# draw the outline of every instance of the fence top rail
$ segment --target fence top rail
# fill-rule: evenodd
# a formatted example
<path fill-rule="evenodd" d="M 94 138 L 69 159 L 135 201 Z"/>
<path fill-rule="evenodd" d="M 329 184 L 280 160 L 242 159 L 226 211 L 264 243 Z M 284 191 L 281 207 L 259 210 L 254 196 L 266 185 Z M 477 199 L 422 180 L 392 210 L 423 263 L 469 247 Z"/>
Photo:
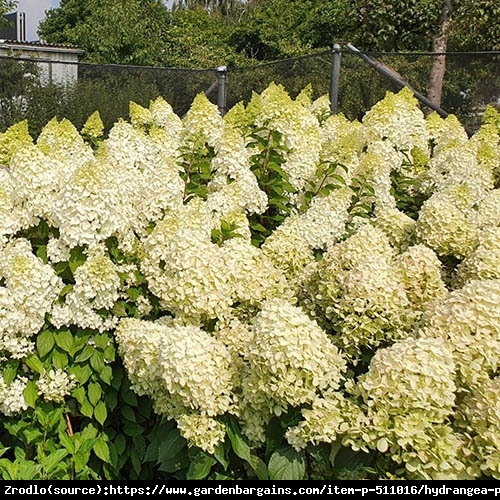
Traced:
<path fill-rule="evenodd" d="M 371 51 L 365 51 L 359 50 L 359 52 L 364 54 L 371 55 L 377 55 L 382 56 L 386 55 L 391 56 L 445 56 L 482 55 L 500 55 L 500 51 L 458 51 L 436 52 L 429 51 L 427 52 L 393 52 Z"/>
<path fill-rule="evenodd" d="M 92 68 L 93 67 L 98 68 L 107 67 L 111 69 L 152 70 L 159 70 L 200 73 L 205 72 L 215 72 L 220 71 L 221 66 L 210 68 L 190 68 L 144 65 L 138 65 L 111 63 L 104 64 L 91 62 L 55 60 L 50 58 L 30 56 L 19 54 L 0 54 L 0 60 L 19 61 L 75 66 Z M 350 44 L 347 44 L 347 50 L 342 50 L 336 43 L 334 51 L 346 54 L 355 54 L 357 53 L 372 56 L 399 56 L 403 57 L 410 56 L 449 56 L 449 57 L 470 55 L 471 56 L 489 55 L 491 56 L 500 55 L 500 51 L 465 51 L 461 52 L 457 51 L 441 52 L 392 52 L 353 50 L 348 48 Z M 314 52 L 294 57 L 267 61 L 251 65 L 229 68 L 225 67 L 228 73 L 252 70 L 282 63 L 288 63 L 323 56 L 331 55 L 331 50 L 326 51 Z"/>

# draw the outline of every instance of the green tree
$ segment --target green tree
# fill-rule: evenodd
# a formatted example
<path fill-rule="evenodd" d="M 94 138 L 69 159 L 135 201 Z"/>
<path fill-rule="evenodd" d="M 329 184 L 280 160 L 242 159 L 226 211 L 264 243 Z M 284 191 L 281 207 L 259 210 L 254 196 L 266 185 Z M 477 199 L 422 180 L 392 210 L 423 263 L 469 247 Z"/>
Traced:
<path fill-rule="evenodd" d="M 84 60 L 100 63 L 113 63 L 147 65 L 161 65 L 165 59 L 164 51 L 166 34 L 172 15 L 161 0 L 61 0 L 60 8 L 49 10 L 45 20 L 40 23 L 38 34 L 44 40 L 51 43 L 68 43 L 85 50 Z"/>
<path fill-rule="evenodd" d="M 358 0 L 357 5 L 360 23 L 353 33 L 353 39 L 362 50 L 395 51 L 431 51 L 434 55 L 431 59 L 427 89 L 427 96 L 434 105 L 440 106 L 447 63 L 445 54 L 449 50 L 463 50 L 480 51 L 495 50 L 500 47 L 500 6 L 496 0 L 464 0 L 460 2 L 449 0 L 403 0 L 389 3 L 383 0 Z"/>
<path fill-rule="evenodd" d="M 457 50 L 482 51 L 493 50 L 500 50 L 500 2 L 493 0 L 469 0 L 461 2 L 454 2 L 455 6 L 455 14 L 452 26 L 452 35 L 450 41 L 450 48 Z"/>
<path fill-rule="evenodd" d="M 209 68 L 224 65 L 232 67 L 245 63 L 245 55 L 233 45 L 232 38 L 237 22 L 233 17 L 225 17 L 220 13 L 212 13 L 204 8 L 195 7 L 191 8 L 177 8 L 173 10 L 171 23 L 168 30 L 166 42 L 166 61 L 170 66 L 192 68 Z"/>
<path fill-rule="evenodd" d="M 0 16 L 2 16 L 14 10 L 18 3 L 18 0 L 0 0 Z M 5 23 L 5 19 L 1 18 L 0 21 L 1 25 Z"/>
<path fill-rule="evenodd" d="M 246 0 L 177 0 L 172 3 L 172 10 L 175 11 L 183 9 L 203 9 L 212 14 L 219 14 L 226 17 L 233 17 L 238 15 L 245 8 Z"/>
<path fill-rule="evenodd" d="M 358 43 L 363 50 L 404 51 L 432 50 L 435 39 L 442 36 L 444 28 L 448 38 L 447 49 L 480 51 L 489 50 L 497 50 L 500 46 L 500 5 L 497 0 L 463 0 L 459 2 L 452 0 L 401 0 L 389 2 L 385 0 L 356 0 L 352 14 L 357 16 L 358 22 L 351 33 L 353 37 L 352 41 Z"/>
<path fill-rule="evenodd" d="M 242 51 L 250 58 L 260 60 L 278 59 L 297 55 L 309 52 L 312 48 L 304 34 L 304 27 L 308 21 L 309 12 L 313 9 L 315 1 L 309 0 L 249 0 L 247 9 L 239 24 L 234 31 L 231 41 L 236 50 Z"/>
<path fill-rule="evenodd" d="M 355 6 L 358 23 L 353 33 L 353 43 L 357 44 L 361 50 L 387 51 L 430 50 L 433 37 L 438 29 L 438 23 L 442 0 L 401 0 L 390 2 L 382 0 L 356 0 Z"/>
<path fill-rule="evenodd" d="M 53 43 L 65 43 L 77 46 L 85 51 L 84 61 L 106 64 L 112 63 L 156 66 L 209 68 L 221 65 L 230 65 L 238 55 L 229 41 L 233 21 L 227 16 L 229 8 L 236 8 L 236 2 L 220 3 L 219 8 L 225 11 L 212 11 L 203 5 L 193 2 L 176 8 L 170 11 L 161 0 L 62 0 L 59 8 L 49 11 L 45 20 L 40 24 L 39 36 L 46 41 Z"/>
<path fill-rule="evenodd" d="M 87 60 L 98 62 L 114 62 L 136 64 L 177 64 L 184 61 L 190 67 L 195 63 L 213 66 L 233 52 L 236 59 L 242 55 L 251 60 L 270 60 L 300 55 L 315 49 L 331 48 L 335 42 L 352 42 L 364 51 L 432 51 L 436 38 L 442 38 L 445 27 L 448 47 L 454 50 L 494 50 L 500 46 L 500 6 L 496 0 L 465 0 L 461 2 L 437 0 L 355 0 L 179 0 L 175 1 L 170 12 L 161 0 L 61 0 L 60 7 L 49 11 L 39 30 L 40 37 L 49 42 L 74 44 L 85 50 Z M 447 5 L 447 20 L 443 23 L 443 7 Z"/>

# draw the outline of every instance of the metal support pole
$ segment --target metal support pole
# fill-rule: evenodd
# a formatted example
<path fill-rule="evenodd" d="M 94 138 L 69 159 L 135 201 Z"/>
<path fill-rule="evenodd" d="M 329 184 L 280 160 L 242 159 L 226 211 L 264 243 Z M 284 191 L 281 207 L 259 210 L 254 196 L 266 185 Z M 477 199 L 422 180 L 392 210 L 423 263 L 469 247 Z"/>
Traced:
<path fill-rule="evenodd" d="M 227 70 L 227 66 L 221 66 L 217 68 L 217 103 L 220 114 L 224 116 L 226 108 L 226 90 Z"/>
<path fill-rule="evenodd" d="M 360 57 L 370 65 L 377 71 L 391 80 L 400 88 L 407 87 L 413 92 L 414 96 L 426 106 L 436 111 L 441 117 L 446 118 L 449 114 L 441 108 L 433 103 L 426 97 L 414 89 L 393 70 L 375 59 L 373 59 L 365 54 L 361 53 L 357 48 L 350 44 L 347 44 L 347 48 Z"/>
<path fill-rule="evenodd" d="M 338 104 L 339 81 L 340 75 L 341 51 L 341 46 L 338 44 L 334 44 L 332 51 L 332 67 L 330 81 L 330 89 L 329 93 L 330 103 L 330 109 L 332 114 L 337 114 Z"/>

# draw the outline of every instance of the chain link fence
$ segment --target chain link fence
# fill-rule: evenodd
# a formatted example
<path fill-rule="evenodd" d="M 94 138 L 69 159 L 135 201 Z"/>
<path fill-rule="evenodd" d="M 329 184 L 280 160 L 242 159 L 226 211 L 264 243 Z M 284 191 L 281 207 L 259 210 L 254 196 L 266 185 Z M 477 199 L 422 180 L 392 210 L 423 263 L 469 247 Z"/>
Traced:
<path fill-rule="evenodd" d="M 271 83 L 281 84 L 293 98 L 309 84 L 315 98 L 326 94 L 332 96 L 332 78 L 335 78 L 335 112 L 340 112 L 350 119 L 361 119 L 365 113 L 389 91 L 397 92 L 401 86 L 375 69 L 354 51 L 343 48 L 244 68 L 177 69 L 173 68 L 77 63 L 77 77 L 62 84 L 40 79 L 38 74 L 50 75 L 52 62 L 15 57 L 0 56 L 0 133 L 13 124 L 27 118 L 31 134 L 36 137 L 44 125 L 53 117 L 69 119 L 79 130 L 94 111 L 99 110 L 107 131 L 118 118 L 128 118 L 130 100 L 146 107 L 155 98 L 161 95 L 181 118 L 187 112 L 195 96 L 202 92 L 224 112 L 239 102 L 248 103 L 254 93 L 260 93 Z M 447 53 L 441 108 L 448 113 L 456 115 L 463 124 L 471 130 L 478 128 L 485 105 L 500 103 L 500 52 Z M 429 75 L 433 53 L 366 53 L 369 57 L 394 71 L 415 90 L 426 95 Z M 334 59 L 339 56 L 336 71 Z"/>

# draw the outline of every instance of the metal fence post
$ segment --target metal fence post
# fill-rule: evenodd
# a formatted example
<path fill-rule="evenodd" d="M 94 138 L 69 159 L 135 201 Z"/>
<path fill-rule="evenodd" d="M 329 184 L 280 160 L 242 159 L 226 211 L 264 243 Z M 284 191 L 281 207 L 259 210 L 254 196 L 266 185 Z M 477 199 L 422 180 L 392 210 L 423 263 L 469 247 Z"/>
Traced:
<path fill-rule="evenodd" d="M 339 81 L 340 75 L 341 51 L 341 46 L 338 44 L 334 44 L 332 51 L 332 67 L 330 81 L 330 90 L 329 94 L 330 102 L 330 109 L 332 114 L 337 114 L 338 104 Z"/>
<path fill-rule="evenodd" d="M 221 66 L 217 68 L 217 105 L 221 116 L 224 116 L 226 108 L 226 90 L 227 70 L 227 66 Z"/>

